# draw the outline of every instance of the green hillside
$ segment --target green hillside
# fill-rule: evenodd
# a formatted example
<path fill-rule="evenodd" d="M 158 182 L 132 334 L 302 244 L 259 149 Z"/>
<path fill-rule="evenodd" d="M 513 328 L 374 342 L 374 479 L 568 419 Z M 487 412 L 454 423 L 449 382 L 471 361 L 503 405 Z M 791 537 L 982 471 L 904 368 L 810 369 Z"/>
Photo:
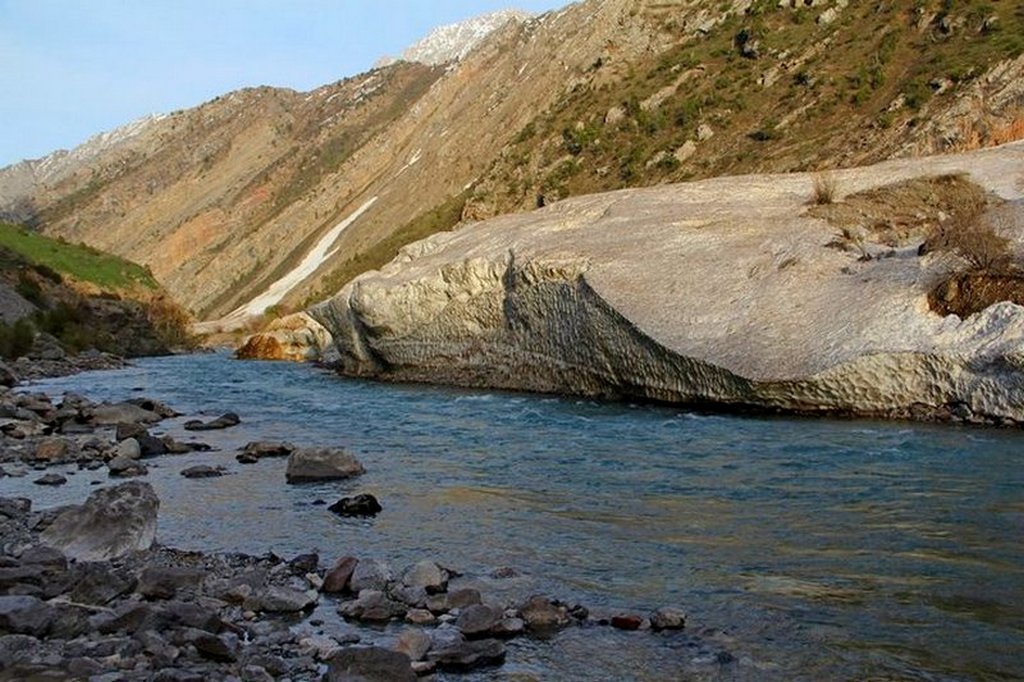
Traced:
<path fill-rule="evenodd" d="M 113 255 L 82 245 L 77 245 L 51 239 L 22 227 L 0 222 L 0 246 L 9 249 L 35 265 L 47 268 L 78 281 L 92 284 L 104 290 L 118 291 L 134 289 L 140 287 L 156 291 L 159 287 L 148 270 L 136 264 Z"/>

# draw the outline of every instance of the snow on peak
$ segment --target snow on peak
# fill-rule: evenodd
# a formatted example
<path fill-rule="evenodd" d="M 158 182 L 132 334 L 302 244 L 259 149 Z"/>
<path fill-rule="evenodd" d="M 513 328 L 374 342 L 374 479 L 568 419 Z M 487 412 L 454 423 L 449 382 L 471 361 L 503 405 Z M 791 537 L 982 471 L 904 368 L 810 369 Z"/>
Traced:
<path fill-rule="evenodd" d="M 510 22 L 523 22 L 531 18 L 531 14 L 517 10 L 502 10 L 452 24 L 441 26 L 435 29 L 426 37 L 412 45 L 403 52 L 401 59 L 410 62 L 417 62 L 432 66 L 444 64 L 464 58 L 491 33 Z M 385 58 L 378 62 L 378 66 L 394 63 L 395 59 Z"/>

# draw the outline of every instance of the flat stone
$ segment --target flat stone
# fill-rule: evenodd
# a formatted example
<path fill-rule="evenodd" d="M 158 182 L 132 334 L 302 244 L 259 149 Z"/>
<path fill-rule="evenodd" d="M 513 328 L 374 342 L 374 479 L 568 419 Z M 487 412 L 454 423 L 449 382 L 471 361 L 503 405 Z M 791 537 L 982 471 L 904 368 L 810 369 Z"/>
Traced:
<path fill-rule="evenodd" d="M 410 658 L 402 653 L 379 647 L 345 647 L 331 658 L 325 678 L 326 682 L 415 682 L 418 678 L 412 670 Z"/>
<path fill-rule="evenodd" d="M 47 486 L 59 486 L 67 483 L 67 478 L 61 475 L 50 473 L 52 474 L 47 474 L 33 481 L 33 484 Z"/>
<path fill-rule="evenodd" d="M 611 623 L 612 627 L 622 630 L 631 631 L 639 630 L 643 624 L 643 618 L 637 615 L 627 614 L 621 614 L 611 617 Z"/>
<path fill-rule="evenodd" d="M 192 479 L 203 478 L 212 478 L 224 476 L 226 472 L 224 467 L 219 466 L 197 465 L 185 469 L 180 473 L 183 477 Z"/>
<path fill-rule="evenodd" d="M 180 589 L 187 588 L 198 588 L 207 574 L 203 569 L 151 565 L 145 568 L 140 575 L 136 589 L 137 593 L 149 599 L 157 599 L 166 600 L 174 598 Z"/>
<path fill-rule="evenodd" d="M 271 586 L 258 596 L 260 610 L 267 612 L 296 613 L 312 608 L 316 603 L 316 598 L 305 592 L 286 587 L 276 586 Z"/>
<path fill-rule="evenodd" d="M 361 463 L 352 455 L 342 450 L 304 448 L 296 450 L 289 455 L 286 471 L 286 479 L 288 483 L 298 483 L 345 479 L 360 475 L 365 471 Z"/>
<path fill-rule="evenodd" d="M 3 595 L 0 598 L 0 631 L 11 634 L 21 634 L 35 636 L 42 636 L 47 632 L 55 617 L 54 608 L 36 597 L 31 596 Z"/>
<path fill-rule="evenodd" d="M 456 672 L 462 672 L 486 666 L 499 665 L 504 662 L 506 655 L 506 649 L 504 644 L 498 640 L 491 639 L 472 641 L 465 641 L 454 646 L 438 650 L 431 650 L 427 655 L 429 660 L 435 663 L 439 669 Z"/>
<path fill-rule="evenodd" d="M 456 627 L 468 638 L 477 638 L 487 635 L 503 619 L 504 615 L 502 611 L 487 604 L 477 604 L 465 608 L 461 613 L 455 623 Z"/>
<path fill-rule="evenodd" d="M 183 426 L 184 430 L 195 431 L 220 430 L 238 425 L 242 421 L 236 413 L 228 412 L 208 422 L 204 422 L 201 420 L 187 420 Z"/>

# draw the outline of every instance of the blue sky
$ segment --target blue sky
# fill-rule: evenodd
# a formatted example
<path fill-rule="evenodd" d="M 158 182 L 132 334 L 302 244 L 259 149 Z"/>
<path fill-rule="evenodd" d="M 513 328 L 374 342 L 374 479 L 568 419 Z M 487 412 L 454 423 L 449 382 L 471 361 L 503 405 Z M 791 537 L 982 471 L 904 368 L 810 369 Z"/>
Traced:
<path fill-rule="evenodd" d="M 245 86 L 270 85 L 306 90 L 367 70 L 383 54 L 395 55 L 439 25 L 510 7 L 538 13 L 569 4 L 566 0 L 149 0 L 0 0 L 0 117 L 0 168 L 24 158 L 36 158 L 60 148 L 71 148 L 96 133 L 108 130 L 150 113 L 167 112 L 196 105 L 219 95 Z"/>

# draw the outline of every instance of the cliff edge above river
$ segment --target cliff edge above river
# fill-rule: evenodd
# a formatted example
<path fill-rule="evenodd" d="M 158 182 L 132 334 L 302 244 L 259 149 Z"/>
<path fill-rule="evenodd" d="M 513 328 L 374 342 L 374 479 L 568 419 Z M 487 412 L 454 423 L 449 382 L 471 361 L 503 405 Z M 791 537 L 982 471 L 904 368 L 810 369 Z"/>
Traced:
<path fill-rule="evenodd" d="M 903 160 L 816 176 L 809 174 L 741 176 L 572 198 L 533 212 L 494 218 L 412 244 L 385 268 L 362 275 L 309 313 L 331 331 L 345 373 L 398 381 L 417 381 L 729 407 L 903 417 L 1024 423 L 1024 307 L 1003 301 L 965 318 L 933 312 L 928 295 L 965 264 L 951 252 L 918 253 L 925 235 L 957 211 L 937 198 L 933 204 L 882 219 L 853 200 L 924 178 L 957 178 L 986 193 L 1002 212 L 996 228 L 1011 255 L 1024 247 L 1024 143 L 965 154 Z M 845 225 L 813 202 L 839 204 Z M 820 197 L 822 182 L 831 196 Z"/>

